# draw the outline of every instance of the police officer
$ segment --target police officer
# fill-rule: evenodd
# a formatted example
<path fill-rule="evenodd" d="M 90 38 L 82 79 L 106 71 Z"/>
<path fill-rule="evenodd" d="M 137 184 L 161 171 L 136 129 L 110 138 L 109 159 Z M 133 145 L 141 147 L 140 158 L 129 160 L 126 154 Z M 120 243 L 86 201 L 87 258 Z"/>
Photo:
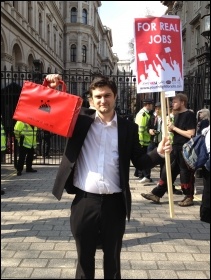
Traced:
<path fill-rule="evenodd" d="M 37 142 L 37 127 L 32 126 L 26 123 L 19 121 L 17 121 L 14 128 L 14 134 L 19 146 L 19 157 L 17 165 L 17 176 L 21 176 L 24 165 L 25 159 L 26 157 L 26 172 L 37 172 L 37 170 L 33 169 L 32 166 L 33 159 L 34 153 L 34 149 L 36 148 Z"/>
<path fill-rule="evenodd" d="M 149 134 L 148 127 L 149 120 L 150 120 L 153 107 L 153 103 L 154 103 L 152 99 L 144 99 L 143 102 L 143 107 L 137 114 L 135 119 L 135 123 L 138 124 L 139 141 L 146 154 L 147 152 L 147 147 L 149 146 L 151 138 L 151 135 Z M 150 169 L 142 170 L 142 172 L 141 172 L 136 169 L 134 176 L 135 174 L 135 176 L 140 178 L 142 180 L 138 181 L 141 183 L 145 183 L 152 182 L 152 180 L 150 177 Z"/>

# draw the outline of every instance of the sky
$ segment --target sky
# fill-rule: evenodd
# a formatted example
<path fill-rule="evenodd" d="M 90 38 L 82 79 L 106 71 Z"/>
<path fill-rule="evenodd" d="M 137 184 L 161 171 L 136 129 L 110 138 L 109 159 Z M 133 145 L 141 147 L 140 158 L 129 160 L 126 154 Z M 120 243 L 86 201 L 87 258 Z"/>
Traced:
<path fill-rule="evenodd" d="M 167 9 L 167 7 L 161 4 L 160 1 L 101 1 L 102 5 L 99 9 L 99 15 L 101 19 L 103 25 L 109 27 L 112 31 L 113 46 L 112 48 L 113 52 L 117 54 L 118 58 L 121 60 L 130 59 L 131 56 L 128 53 L 129 49 L 129 45 L 130 40 L 134 38 L 134 18 L 139 18 L 143 17 L 148 14 L 155 16 L 160 16 L 164 15 L 164 14 Z"/>

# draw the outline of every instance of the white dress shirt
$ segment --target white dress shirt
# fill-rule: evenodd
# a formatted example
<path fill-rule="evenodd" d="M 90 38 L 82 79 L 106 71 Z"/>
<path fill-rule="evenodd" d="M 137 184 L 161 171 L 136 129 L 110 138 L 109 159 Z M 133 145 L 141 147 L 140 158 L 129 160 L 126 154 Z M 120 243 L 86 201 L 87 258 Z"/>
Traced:
<path fill-rule="evenodd" d="M 118 192 L 122 192 L 119 186 L 120 182 L 119 177 L 119 161 L 118 144 L 117 121 L 117 117 L 116 112 L 114 117 L 111 122 L 105 123 L 101 120 L 97 112 L 96 113 L 96 117 L 89 130 L 76 163 L 73 182 L 74 186 L 84 191 L 92 193 L 101 194 L 110 194 Z"/>

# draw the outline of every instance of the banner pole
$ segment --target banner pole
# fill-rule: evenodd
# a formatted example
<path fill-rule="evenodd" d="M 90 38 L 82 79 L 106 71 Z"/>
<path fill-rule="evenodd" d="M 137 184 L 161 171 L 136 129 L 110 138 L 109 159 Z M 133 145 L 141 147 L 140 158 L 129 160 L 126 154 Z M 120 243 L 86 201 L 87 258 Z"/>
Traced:
<path fill-rule="evenodd" d="M 168 192 L 169 204 L 170 218 L 174 218 L 174 209 L 173 196 L 172 181 L 171 170 L 170 155 L 171 154 L 167 153 L 165 155 L 165 162 L 166 170 L 167 182 Z M 168 137 L 167 123 L 166 112 L 166 103 L 165 92 L 161 92 L 161 107 L 162 115 L 163 129 L 164 129 L 162 138 L 163 137 Z"/>

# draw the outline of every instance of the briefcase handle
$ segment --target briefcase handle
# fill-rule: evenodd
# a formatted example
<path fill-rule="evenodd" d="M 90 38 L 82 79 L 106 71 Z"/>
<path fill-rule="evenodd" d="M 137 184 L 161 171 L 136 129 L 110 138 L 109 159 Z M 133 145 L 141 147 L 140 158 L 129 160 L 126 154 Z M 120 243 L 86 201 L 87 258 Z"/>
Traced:
<path fill-rule="evenodd" d="M 65 92 L 66 92 L 66 85 L 64 81 L 63 80 L 59 80 L 59 82 L 62 86 L 62 91 Z M 45 77 L 42 85 L 47 87 L 49 83 L 46 79 Z"/>

